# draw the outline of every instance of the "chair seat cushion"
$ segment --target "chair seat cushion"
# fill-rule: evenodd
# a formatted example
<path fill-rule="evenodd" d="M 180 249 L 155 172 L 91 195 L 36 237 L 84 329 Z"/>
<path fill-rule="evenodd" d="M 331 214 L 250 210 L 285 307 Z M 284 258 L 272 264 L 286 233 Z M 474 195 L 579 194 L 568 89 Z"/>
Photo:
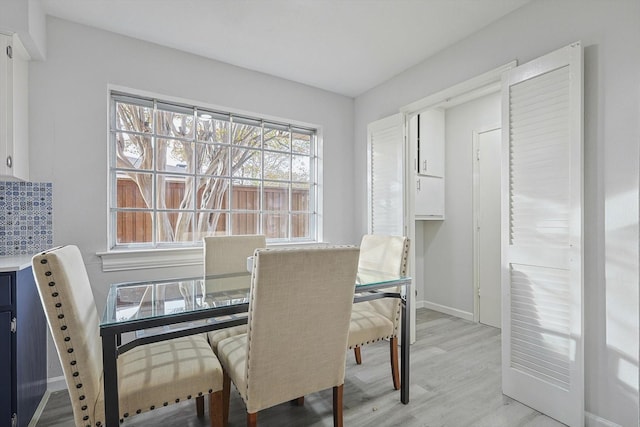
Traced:
<path fill-rule="evenodd" d="M 211 347 L 216 354 L 218 354 L 218 346 L 221 341 L 227 338 L 236 336 L 237 335 L 246 334 L 247 330 L 247 325 L 239 325 L 231 327 L 212 331 L 208 332 L 208 339 Z"/>
<path fill-rule="evenodd" d="M 247 334 L 232 336 L 222 340 L 218 344 L 218 356 L 222 365 L 226 367 L 227 373 L 232 380 L 243 399 L 246 399 L 247 388 L 246 379 Z"/>
<path fill-rule="evenodd" d="M 352 311 L 349 331 L 348 348 L 352 348 L 361 345 L 392 337 L 394 333 L 394 327 L 393 322 L 373 309 L 367 308 L 367 303 L 356 303 Z"/>
<path fill-rule="evenodd" d="M 193 335 L 141 346 L 135 348 L 119 356 L 118 361 L 118 384 L 120 417 L 125 417 L 187 399 L 222 390 L 222 368 L 207 341 L 203 335 Z"/>

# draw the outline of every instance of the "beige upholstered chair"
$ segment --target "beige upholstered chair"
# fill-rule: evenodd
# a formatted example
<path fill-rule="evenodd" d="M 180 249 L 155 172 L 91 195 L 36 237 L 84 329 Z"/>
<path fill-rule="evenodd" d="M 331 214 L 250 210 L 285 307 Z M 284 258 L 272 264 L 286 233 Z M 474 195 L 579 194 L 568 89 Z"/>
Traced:
<path fill-rule="evenodd" d="M 256 426 L 257 412 L 284 402 L 292 401 L 312 392 L 333 388 L 334 426 L 342 426 L 342 396 L 345 370 L 347 338 L 357 270 L 358 247 L 339 247 L 296 249 L 258 249 L 254 259 L 249 308 L 248 333 L 224 339 L 218 343 L 218 356 L 224 369 L 224 406 L 228 409 L 230 381 L 234 383 L 246 405 L 248 426 Z M 225 411 L 225 421 L 229 413 Z"/>
<path fill-rule="evenodd" d="M 361 364 L 361 357 L 360 346 L 386 339 L 390 340 L 390 353 L 393 384 L 396 390 L 400 388 L 398 365 L 398 331 L 401 305 L 398 298 L 385 298 L 376 300 L 354 304 L 350 325 L 349 338 L 349 349 L 353 348 L 357 364 Z M 406 274 L 409 245 L 409 239 L 403 236 L 371 235 L 364 235 L 360 247 L 359 270 L 365 269 L 374 270 L 401 275 Z M 400 289 L 393 289 L 394 292 L 400 292 Z"/>
<path fill-rule="evenodd" d="M 236 235 L 232 236 L 212 236 L 204 237 L 203 241 L 204 247 L 204 259 L 205 275 L 233 273 L 247 270 L 247 258 L 253 255 L 256 248 L 266 248 L 266 237 L 263 235 Z M 247 329 L 246 324 L 208 332 L 208 338 L 213 350 L 217 355 L 217 344 L 222 340 L 231 336 L 246 333 Z M 248 287 L 250 278 L 237 278 L 236 283 L 232 280 L 226 280 L 231 286 Z"/>
<path fill-rule="evenodd" d="M 32 260 L 33 271 L 50 330 L 54 340 L 69 392 L 76 426 L 94 427 L 104 425 L 103 368 L 98 315 L 91 288 L 81 254 L 76 246 L 63 246 L 35 255 Z M 205 338 L 201 335 L 175 339 L 137 347 L 120 355 L 118 359 L 118 386 L 120 419 L 172 403 L 197 397 L 198 416 L 204 415 L 203 396 L 208 393 L 210 397 L 210 417 L 212 426 L 222 426 L 222 369 Z"/>

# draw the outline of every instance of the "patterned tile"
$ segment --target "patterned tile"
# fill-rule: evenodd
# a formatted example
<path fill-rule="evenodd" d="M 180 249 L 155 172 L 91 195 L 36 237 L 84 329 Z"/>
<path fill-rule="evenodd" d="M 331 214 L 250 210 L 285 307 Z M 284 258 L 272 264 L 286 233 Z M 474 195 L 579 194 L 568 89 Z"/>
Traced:
<path fill-rule="evenodd" d="M 52 183 L 14 182 L 0 182 L 0 255 L 11 255 L 32 254 L 53 246 L 53 217 L 52 194 Z"/>

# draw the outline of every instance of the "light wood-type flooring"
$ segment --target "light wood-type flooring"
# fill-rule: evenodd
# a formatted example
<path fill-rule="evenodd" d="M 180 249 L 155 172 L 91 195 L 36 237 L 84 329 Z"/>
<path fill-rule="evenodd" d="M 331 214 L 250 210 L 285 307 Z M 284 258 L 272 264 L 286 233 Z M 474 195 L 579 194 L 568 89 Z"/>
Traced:
<path fill-rule="evenodd" d="M 355 365 L 352 351 L 348 353 L 344 393 L 344 425 L 350 427 L 388 427 L 393 426 L 414 427 L 460 427 L 471 426 L 502 427 L 558 427 L 562 424 L 501 394 L 500 330 L 426 309 L 417 309 L 416 342 L 411 348 L 411 373 L 410 402 L 407 406 L 399 402 L 399 391 L 393 391 L 389 365 L 388 341 L 362 347 L 363 365 Z M 301 407 L 283 404 L 258 413 L 258 424 L 263 427 L 306 426 L 332 426 L 332 390 L 305 396 L 305 404 Z M 193 400 L 152 411 L 128 419 L 122 426 L 137 426 L 188 427 L 209 425 L 208 406 L 204 418 L 197 418 Z M 73 418 L 67 390 L 52 393 L 36 426 L 41 427 L 73 427 Z M 246 412 L 241 399 L 232 387 L 229 427 L 246 426 Z"/>

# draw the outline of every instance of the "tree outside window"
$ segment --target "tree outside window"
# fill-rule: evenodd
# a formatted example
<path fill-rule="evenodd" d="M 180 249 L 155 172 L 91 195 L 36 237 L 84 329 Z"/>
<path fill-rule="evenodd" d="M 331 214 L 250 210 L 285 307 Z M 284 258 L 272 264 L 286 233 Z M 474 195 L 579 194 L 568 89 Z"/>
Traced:
<path fill-rule="evenodd" d="M 286 241 L 315 240 L 315 131 L 284 124 L 272 123 L 257 119 L 114 93 L 112 97 L 111 137 L 112 151 L 110 167 L 112 192 L 110 192 L 112 247 L 146 246 L 146 247 L 198 245 L 204 236 L 234 234 L 264 234 L 271 240 Z"/>

